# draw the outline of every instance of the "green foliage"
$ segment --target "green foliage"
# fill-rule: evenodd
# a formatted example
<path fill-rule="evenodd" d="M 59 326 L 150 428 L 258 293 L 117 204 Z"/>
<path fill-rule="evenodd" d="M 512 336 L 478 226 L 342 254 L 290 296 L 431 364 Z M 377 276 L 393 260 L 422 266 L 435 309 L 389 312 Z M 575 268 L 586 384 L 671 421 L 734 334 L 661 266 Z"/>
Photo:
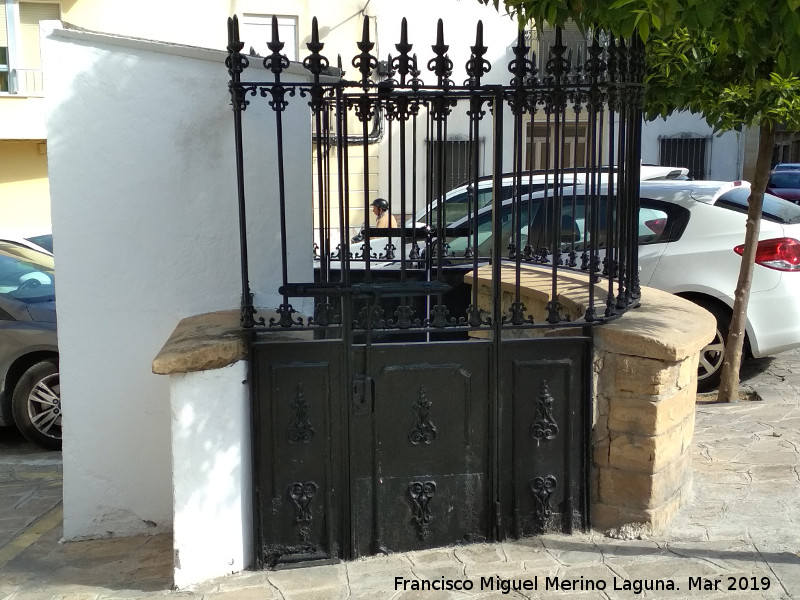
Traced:
<path fill-rule="evenodd" d="M 585 31 L 595 26 L 626 37 L 637 35 L 646 43 L 648 59 L 648 89 L 644 112 L 648 118 L 667 115 L 676 110 L 690 110 L 704 114 L 711 125 L 722 130 L 748 125 L 773 126 L 780 123 L 790 130 L 800 131 L 800 0 L 502 0 L 503 5 L 523 25 L 529 24 L 559 26 L 572 19 Z M 492 2 L 499 9 L 501 0 L 478 0 L 485 4 Z"/>

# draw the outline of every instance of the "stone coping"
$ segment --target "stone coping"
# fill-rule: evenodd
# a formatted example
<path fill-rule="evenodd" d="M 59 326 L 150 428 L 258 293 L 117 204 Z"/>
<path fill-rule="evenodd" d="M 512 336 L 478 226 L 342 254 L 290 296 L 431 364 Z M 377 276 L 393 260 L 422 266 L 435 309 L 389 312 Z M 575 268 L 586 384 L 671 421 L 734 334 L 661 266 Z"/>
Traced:
<path fill-rule="evenodd" d="M 247 334 L 240 327 L 240 310 L 236 309 L 202 314 L 182 319 L 152 362 L 152 373 L 167 375 L 222 368 L 234 363 L 247 357 Z"/>
<path fill-rule="evenodd" d="M 628 310 L 624 316 L 611 322 L 593 327 L 595 344 L 598 349 L 662 360 L 677 361 L 698 352 L 713 338 L 716 326 L 714 318 L 710 313 L 691 302 L 663 291 L 645 287 L 642 291 L 642 306 Z M 246 358 L 248 350 L 247 335 L 240 327 L 240 311 L 235 309 L 202 314 L 182 319 L 151 364 L 153 373 L 166 375 L 222 368 Z M 559 302 L 576 310 L 588 304 L 588 275 L 570 271 L 559 272 Z M 550 289 L 550 271 L 539 267 L 522 265 L 521 284 L 527 294 L 546 300 Z M 515 279 L 515 268 L 504 266 L 501 270 L 503 290 L 513 290 Z M 491 280 L 491 267 L 484 267 L 478 270 L 478 284 L 488 285 Z M 598 288 L 596 302 L 603 307 L 606 293 Z M 473 280 L 471 272 L 465 279 L 470 284 Z M 274 311 L 259 311 L 260 316 Z"/>
<path fill-rule="evenodd" d="M 716 329 L 715 319 L 708 311 L 689 301 L 669 293 L 654 288 L 642 287 L 641 307 L 629 309 L 623 316 L 608 323 L 593 327 L 595 345 L 598 349 L 662 360 L 678 361 L 698 352 L 713 339 Z M 558 301 L 571 313 L 583 314 L 589 300 L 589 281 L 588 274 L 567 270 L 558 270 Z M 521 265 L 520 284 L 524 295 L 543 302 L 548 301 L 551 288 L 551 268 L 532 265 Z M 509 292 L 515 290 L 516 266 L 501 265 L 502 291 Z M 479 269 L 477 275 L 479 285 L 490 286 L 492 273 L 490 265 Z M 595 305 L 601 308 L 605 306 L 606 289 L 601 285 L 595 288 Z M 467 283 L 472 284 L 474 276 L 470 273 L 464 278 Z"/>
<path fill-rule="evenodd" d="M 152 362 L 152 372 L 156 374 L 171 375 L 223 368 L 248 357 L 248 339 L 256 330 L 242 330 L 240 323 L 240 309 L 232 309 L 201 314 L 182 319 Z M 289 340 L 308 339 L 313 336 L 313 332 L 303 331 L 286 331 L 279 328 L 271 331 L 271 339 Z M 255 317 L 267 319 L 279 317 L 274 309 L 258 308 Z M 308 318 L 297 312 L 296 317 Z"/>

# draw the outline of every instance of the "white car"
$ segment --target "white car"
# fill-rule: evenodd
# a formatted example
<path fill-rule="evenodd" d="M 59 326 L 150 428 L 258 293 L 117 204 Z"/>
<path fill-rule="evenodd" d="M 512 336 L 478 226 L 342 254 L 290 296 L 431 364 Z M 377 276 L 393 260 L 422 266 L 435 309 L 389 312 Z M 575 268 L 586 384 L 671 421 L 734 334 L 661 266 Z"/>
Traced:
<path fill-rule="evenodd" d="M 746 215 L 750 186 L 747 182 L 672 181 L 642 181 L 640 185 L 639 240 L 640 284 L 664 290 L 686 298 L 709 310 L 717 319 L 717 337 L 702 351 L 698 370 L 698 387 L 702 390 L 713 389 L 719 382 L 725 341 L 730 320 L 745 234 Z M 800 346 L 800 241 L 800 206 L 765 193 L 759 245 L 747 313 L 745 349 L 749 356 L 764 357 Z M 541 191 L 521 199 L 519 240 L 521 249 L 528 244 L 536 250 L 546 244 L 546 220 L 552 218 L 552 192 Z M 585 191 L 583 186 L 565 186 L 562 214 L 561 251 L 582 250 L 584 241 Z M 476 237 L 458 234 L 447 238 L 444 264 L 468 266 L 473 261 L 464 259 L 465 248 L 474 243 Z M 477 224 L 477 254 L 488 258 L 492 245 L 492 206 L 479 209 Z M 395 248 L 394 260 L 385 260 L 386 238 L 371 239 L 371 270 L 398 269 L 401 252 Z M 503 249 L 516 238 L 512 229 L 512 199 L 503 200 Z M 363 260 L 362 244 L 350 248 L 354 253 L 353 269 Z M 467 227 L 467 216 L 447 224 L 453 232 Z M 550 208 L 543 209 L 545 194 L 549 198 Z M 407 241 L 406 258 L 411 245 Z M 428 251 L 422 242 L 422 253 Z"/>
<path fill-rule="evenodd" d="M 533 194 L 546 189 L 553 189 L 556 185 L 565 186 L 565 191 L 571 186 L 587 185 L 587 172 L 579 170 L 573 171 L 567 169 L 558 177 L 552 172 L 547 173 L 538 171 L 521 173 L 518 178 L 510 175 L 504 175 L 501 182 L 503 200 L 511 198 L 518 182 L 520 188 L 519 195 Z M 443 208 L 446 222 L 450 224 L 465 216 L 468 210 L 475 210 L 470 197 L 472 185 L 468 183 L 453 189 L 446 193 Z M 640 165 L 640 181 L 661 180 L 684 180 L 688 174 L 688 169 L 684 168 L 647 165 Z M 489 175 L 479 178 L 477 200 L 478 210 L 491 205 L 493 180 Z M 430 220 L 427 216 L 428 208 L 420 209 L 416 215 L 416 221 L 421 224 L 435 222 L 439 202 L 433 202 L 430 209 L 433 214 Z M 597 184 L 605 184 L 609 178 L 607 168 L 597 172 Z"/>
<path fill-rule="evenodd" d="M 722 363 L 722 355 L 730 321 L 745 235 L 746 216 L 750 185 L 745 182 L 682 181 L 642 183 L 641 191 L 639 268 L 641 284 L 670 292 L 691 300 L 709 310 L 717 318 L 717 337 L 702 351 L 698 373 L 698 387 L 702 390 L 712 389 L 718 384 Z M 756 260 L 747 312 L 745 347 L 749 355 L 757 358 L 800 347 L 800 206 L 765 193 Z"/>
<path fill-rule="evenodd" d="M 16 230 L 12 231 L 0 230 L 0 240 L 4 240 L 12 242 L 52 256 L 52 234 L 43 230 L 21 232 Z"/>
<path fill-rule="evenodd" d="M 531 171 L 521 173 L 519 177 L 504 175 L 501 181 L 501 195 L 504 202 L 514 196 L 518 185 L 520 190 L 516 195 L 525 198 L 538 193 L 546 189 L 551 190 L 557 186 L 562 186 L 566 193 L 586 185 L 589 174 L 584 170 L 567 170 L 557 177 L 553 172 Z M 455 188 L 447 192 L 442 207 L 442 214 L 447 227 L 458 226 L 466 221 L 466 214 L 475 211 L 473 185 L 468 183 Z M 355 260 L 364 260 L 367 253 L 373 259 L 379 261 L 386 258 L 388 249 L 390 259 L 399 255 L 400 238 L 387 239 L 380 230 L 373 228 L 371 232 L 370 250 L 366 253 L 363 241 L 365 232 L 363 228 L 352 239 L 349 251 Z M 652 165 L 640 165 L 640 181 L 683 180 L 688 176 L 688 169 L 684 168 Z M 418 209 L 414 220 L 409 219 L 406 224 L 407 235 L 411 236 L 412 226 L 421 231 L 428 224 L 435 226 L 439 219 L 438 211 L 439 201 L 434 201 L 431 206 Z M 477 209 L 482 212 L 489 209 L 492 201 L 493 182 L 491 176 L 482 176 L 478 182 Z M 596 173 L 596 185 L 605 185 L 608 180 L 608 169 L 604 168 Z M 381 268 L 388 265 L 376 263 L 373 268 Z M 413 241 L 407 241 L 408 248 L 414 247 Z"/>

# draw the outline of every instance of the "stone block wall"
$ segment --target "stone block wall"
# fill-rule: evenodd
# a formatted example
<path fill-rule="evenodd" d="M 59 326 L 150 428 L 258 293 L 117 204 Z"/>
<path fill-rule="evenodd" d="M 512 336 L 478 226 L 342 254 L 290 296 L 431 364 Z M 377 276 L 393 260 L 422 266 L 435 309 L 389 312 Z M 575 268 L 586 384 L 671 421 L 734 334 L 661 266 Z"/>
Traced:
<path fill-rule="evenodd" d="M 592 526 L 597 529 L 609 529 L 632 523 L 646 524 L 654 531 L 662 530 L 691 493 L 692 475 L 690 448 L 695 424 L 696 377 L 699 352 L 713 336 L 715 324 L 712 316 L 692 303 L 667 293 L 645 288 L 643 292 L 643 305 L 618 320 L 595 329 L 593 457 Z"/>

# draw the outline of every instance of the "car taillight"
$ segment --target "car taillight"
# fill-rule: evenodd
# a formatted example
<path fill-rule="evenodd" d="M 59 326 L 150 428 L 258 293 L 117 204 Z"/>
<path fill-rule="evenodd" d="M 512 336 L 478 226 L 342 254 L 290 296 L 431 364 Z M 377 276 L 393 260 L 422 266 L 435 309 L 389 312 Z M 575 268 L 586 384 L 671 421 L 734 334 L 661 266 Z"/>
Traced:
<path fill-rule="evenodd" d="M 779 238 L 775 239 L 763 240 L 758 242 L 755 260 L 756 263 L 766 267 L 782 271 L 800 271 L 800 241 L 792 238 Z M 733 248 L 737 254 L 743 255 L 744 245 L 740 245 Z"/>
<path fill-rule="evenodd" d="M 659 235 L 663 233 L 667 220 L 666 218 L 657 218 L 651 220 L 645 221 L 644 225 L 649 229 L 655 233 Z"/>

